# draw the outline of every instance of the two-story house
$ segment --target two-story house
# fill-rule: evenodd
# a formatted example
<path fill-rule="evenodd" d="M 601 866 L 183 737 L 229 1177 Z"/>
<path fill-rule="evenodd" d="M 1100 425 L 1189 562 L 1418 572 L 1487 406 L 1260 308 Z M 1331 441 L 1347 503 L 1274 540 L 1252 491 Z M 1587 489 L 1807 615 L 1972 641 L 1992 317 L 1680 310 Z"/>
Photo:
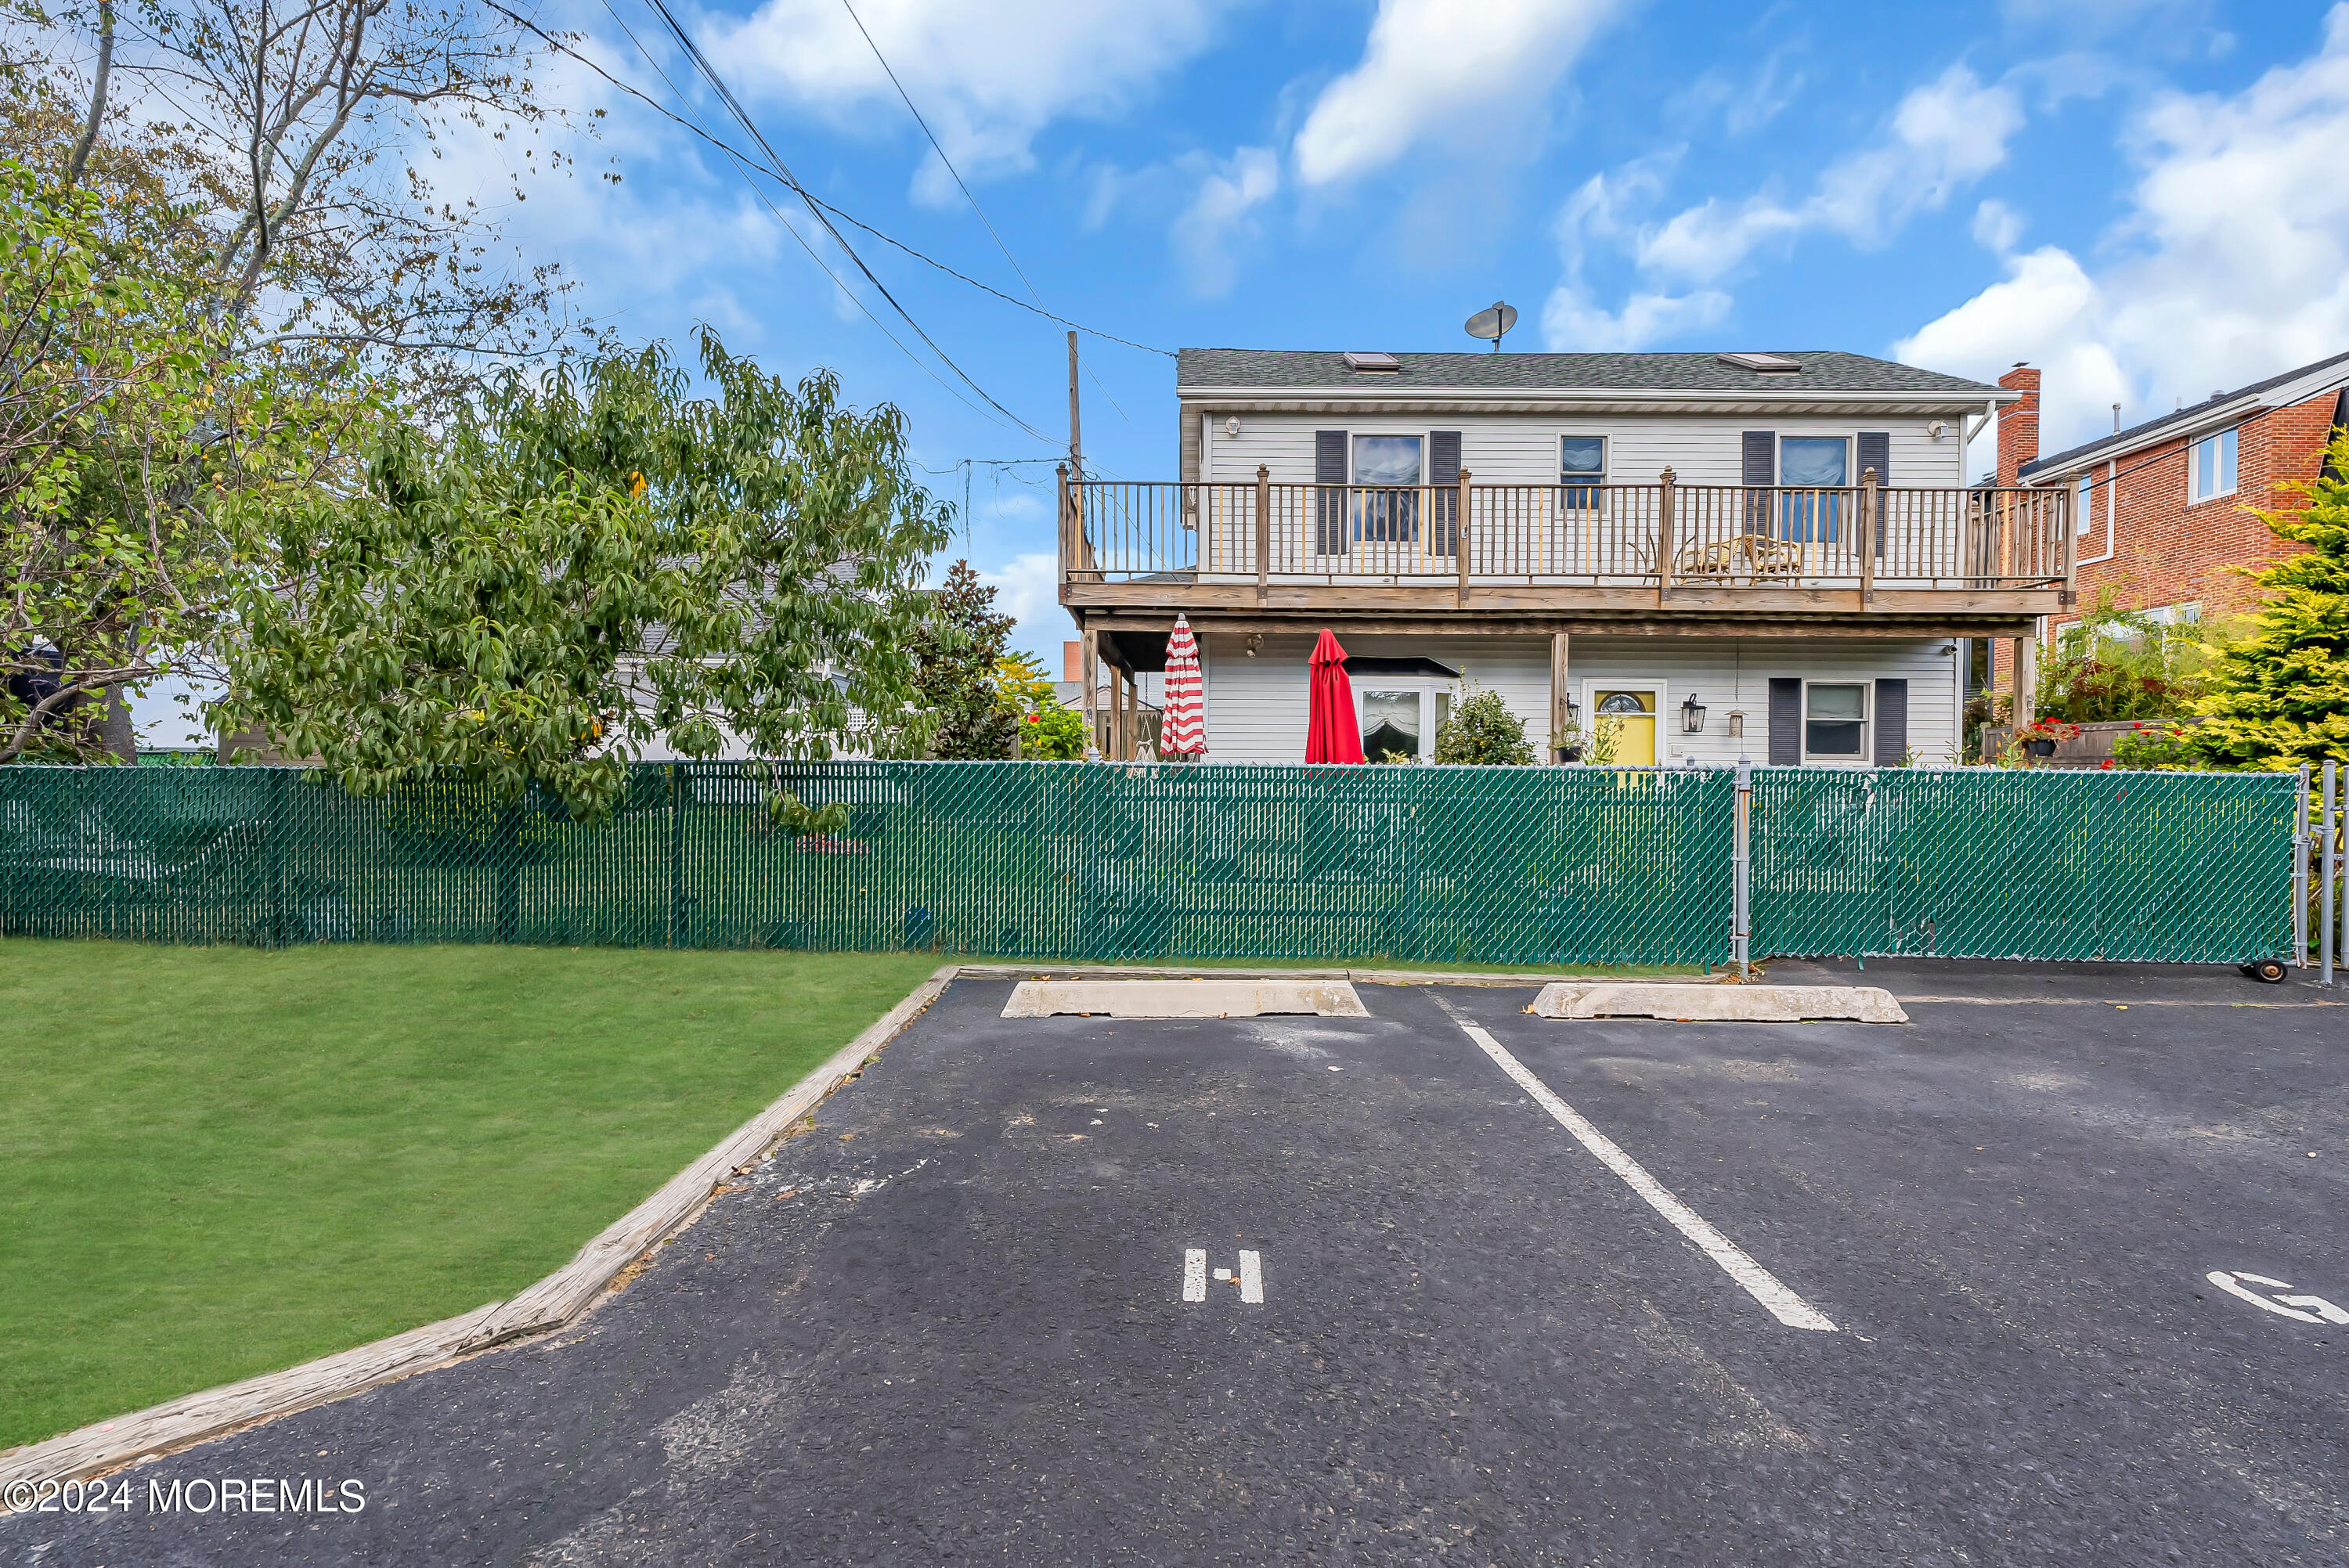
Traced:
<path fill-rule="evenodd" d="M 2305 499 L 2290 485 L 2317 478 L 2333 428 L 2349 421 L 2349 354 L 2342 354 L 2235 389 L 2048 457 L 2037 453 L 2038 369 L 2020 365 L 2001 379 L 2019 398 L 2001 418 L 1999 481 L 2073 491 L 2078 594 L 2083 606 L 2109 593 L 2123 607 L 2148 611 L 2160 619 L 2218 618 L 2255 608 L 2256 588 L 2235 567 L 2256 568 L 2299 548 L 2275 536 L 2251 510 L 2296 510 Z M 2050 624 L 2051 635 L 2070 616 L 2058 614 Z"/>
<path fill-rule="evenodd" d="M 1157 483 L 1063 478 L 1061 511 L 1061 599 L 1078 624 L 1084 654 L 1125 675 L 1160 668 L 1174 616 L 1186 614 L 1200 644 L 1210 760 L 1295 762 L 1304 756 L 1309 646 L 1326 626 L 1346 645 L 1367 749 L 1423 758 L 1465 681 L 1496 690 L 1537 740 L 1615 720 L 1618 763 L 1886 765 L 1956 759 L 1967 641 L 2023 637 L 2070 603 L 2070 490 L 1964 482 L 1965 441 L 2018 393 L 1850 353 L 1405 354 L 1187 349 L 1178 361 L 1180 478 Z"/>

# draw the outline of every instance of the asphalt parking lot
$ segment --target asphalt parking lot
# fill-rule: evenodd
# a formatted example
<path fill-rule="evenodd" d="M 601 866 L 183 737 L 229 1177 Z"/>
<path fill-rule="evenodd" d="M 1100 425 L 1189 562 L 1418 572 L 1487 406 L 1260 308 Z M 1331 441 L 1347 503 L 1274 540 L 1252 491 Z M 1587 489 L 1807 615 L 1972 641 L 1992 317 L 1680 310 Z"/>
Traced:
<path fill-rule="evenodd" d="M 1909 999 L 1909 1026 L 1557 1022 L 1526 1015 L 1532 990 L 1361 986 L 1371 1017 L 1154 1022 L 999 1018 L 1009 984 L 959 982 L 781 1150 L 570 1336 L 478 1357 L 126 1471 L 134 1490 L 227 1477 L 358 1479 L 364 1511 L 305 1515 L 129 1511 L 0 1519 L 0 1563 L 19 1564 L 1392 1563 L 2341 1563 L 2349 1544 L 2349 1011 L 2312 985 L 2115 968 L 1872 965 L 1865 975 L 1785 964 L 1772 980 L 1865 980 Z M 1821 1324 L 1795 1326 L 1507 1071 L 1478 1034 Z"/>

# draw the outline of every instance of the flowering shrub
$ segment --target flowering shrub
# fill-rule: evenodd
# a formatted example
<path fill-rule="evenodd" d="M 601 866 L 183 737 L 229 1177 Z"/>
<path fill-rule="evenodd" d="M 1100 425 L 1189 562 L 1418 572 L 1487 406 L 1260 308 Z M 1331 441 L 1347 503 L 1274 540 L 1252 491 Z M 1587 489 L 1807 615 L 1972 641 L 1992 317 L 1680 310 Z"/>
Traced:
<path fill-rule="evenodd" d="M 2115 738 L 2114 760 L 2122 768 L 2144 770 L 2199 770 L 2208 769 L 2209 760 L 2192 745 L 2190 727 L 2176 721 L 2139 721 L 2127 733 Z"/>
<path fill-rule="evenodd" d="M 2043 717 L 2015 729 L 2013 738 L 2018 743 L 2040 740 L 2058 742 L 2077 738 L 2083 732 L 2080 725 L 2051 717 Z"/>
<path fill-rule="evenodd" d="M 1064 760 L 1081 759 L 1085 754 L 1085 727 L 1082 715 L 1054 701 L 1050 701 L 1022 717 L 1019 725 L 1019 755 L 1022 759 Z"/>

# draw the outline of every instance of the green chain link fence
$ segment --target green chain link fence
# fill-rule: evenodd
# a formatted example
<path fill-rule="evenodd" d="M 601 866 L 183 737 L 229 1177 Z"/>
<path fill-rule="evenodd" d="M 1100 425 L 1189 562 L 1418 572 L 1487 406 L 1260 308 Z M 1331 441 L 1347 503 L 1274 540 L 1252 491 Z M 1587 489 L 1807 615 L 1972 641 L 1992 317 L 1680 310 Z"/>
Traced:
<path fill-rule="evenodd" d="M 463 780 L 429 781 L 363 799 L 294 769 L 0 769 L 0 923 L 10 933 L 267 945 L 329 940 L 898 950 L 1062 959 L 1273 957 L 1494 964 L 1715 965 L 1729 957 L 1734 776 L 1730 770 L 840 762 L 638 764 L 620 809 L 591 828 L 536 794 L 511 803 Z M 2289 951 L 2294 781 L 2244 776 L 1755 769 L 1753 951 L 2244 962 Z M 849 810 L 839 832 L 795 839 L 774 824 L 765 802 L 774 788 Z"/>

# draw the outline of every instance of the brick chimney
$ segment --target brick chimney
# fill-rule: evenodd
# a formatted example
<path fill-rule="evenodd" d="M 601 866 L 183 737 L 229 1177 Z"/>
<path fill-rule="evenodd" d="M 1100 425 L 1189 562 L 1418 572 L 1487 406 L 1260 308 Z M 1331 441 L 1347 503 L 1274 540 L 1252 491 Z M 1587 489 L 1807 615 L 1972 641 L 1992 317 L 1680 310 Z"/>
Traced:
<path fill-rule="evenodd" d="M 2040 370 L 2020 362 L 1998 379 L 1999 387 L 2023 394 L 2018 401 L 2000 410 L 1997 417 L 1998 485 L 2015 486 L 2019 467 L 2035 460 L 2039 455 L 2039 414 Z"/>
<path fill-rule="evenodd" d="M 1063 672 L 1061 679 L 1071 683 L 1081 683 L 1083 676 L 1082 645 L 1081 641 L 1071 640 L 1063 642 Z"/>

